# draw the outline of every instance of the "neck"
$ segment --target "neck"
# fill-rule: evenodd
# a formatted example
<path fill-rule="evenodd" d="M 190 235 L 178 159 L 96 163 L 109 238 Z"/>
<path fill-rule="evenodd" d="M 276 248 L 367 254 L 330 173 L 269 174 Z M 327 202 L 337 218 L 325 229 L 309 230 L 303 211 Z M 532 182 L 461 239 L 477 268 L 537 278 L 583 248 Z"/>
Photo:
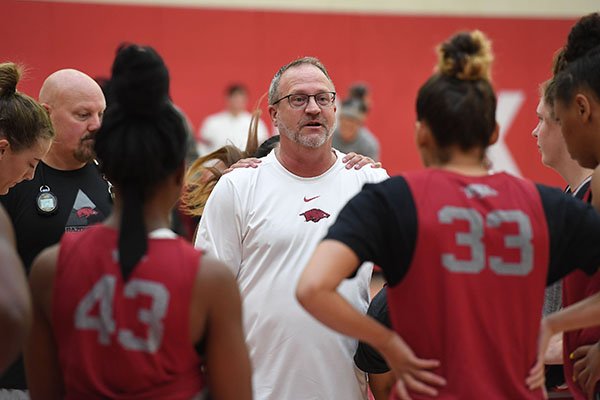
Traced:
<path fill-rule="evenodd" d="M 467 152 L 459 151 L 453 151 L 450 157 L 450 160 L 446 162 L 442 162 L 438 160 L 432 163 L 430 166 L 470 176 L 480 176 L 489 174 L 489 170 L 485 162 L 482 158 L 481 149 L 473 149 Z"/>
<path fill-rule="evenodd" d="M 592 174 L 593 170 L 581 167 L 575 160 L 569 159 L 562 165 L 554 168 L 561 176 L 566 182 L 573 192 L 575 191 L 580 184 L 588 177 Z"/>
<path fill-rule="evenodd" d="M 165 206 L 165 199 L 155 196 L 155 197 L 148 199 L 143 206 L 143 214 L 146 231 L 149 233 L 157 229 L 165 228 L 170 229 L 170 213 L 171 207 L 168 205 Z M 122 216 L 123 205 L 119 193 L 116 191 L 113 210 L 110 216 L 105 220 L 104 224 L 118 230 L 120 227 L 120 223 Z"/>
<path fill-rule="evenodd" d="M 76 170 L 84 167 L 87 164 L 81 162 L 77 160 L 71 155 L 66 156 L 59 154 L 51 149 L 42 159 L 45 164 L 55 169 L 60 170 Z"/>
<path fill-rule="evenodd" d="M 284 140 L 282 135 L 280 146 L 276 150 L 275 154 L 279 161 L 287 170 L 296 175 L 302 177 L 313 177 L 321 175 L 331 168 L 336 161 L 337 157 L 333 151 L 331 145 L 331 140 L 328 140 L 325 144 L 318 148 L 308 148 L 288 140 Z"/>

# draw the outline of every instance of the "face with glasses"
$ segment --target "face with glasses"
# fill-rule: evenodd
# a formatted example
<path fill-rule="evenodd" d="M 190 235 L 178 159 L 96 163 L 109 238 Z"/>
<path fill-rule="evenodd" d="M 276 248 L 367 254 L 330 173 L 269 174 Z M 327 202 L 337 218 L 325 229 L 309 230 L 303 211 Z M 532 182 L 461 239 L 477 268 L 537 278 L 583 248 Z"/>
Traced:
<path fill-rule="evenodd" d="M 318 148 L 324 145 L 332 136 L 335 126 L 335 92 L 332 82 L 315 66 L 308 64 L 304 64 L 288 69 L 281 77 L 278 92 L 281 96 L 269 108 L 269 112 L 274 124 L 282 136 L 302 146 L 312 148 Z"/>

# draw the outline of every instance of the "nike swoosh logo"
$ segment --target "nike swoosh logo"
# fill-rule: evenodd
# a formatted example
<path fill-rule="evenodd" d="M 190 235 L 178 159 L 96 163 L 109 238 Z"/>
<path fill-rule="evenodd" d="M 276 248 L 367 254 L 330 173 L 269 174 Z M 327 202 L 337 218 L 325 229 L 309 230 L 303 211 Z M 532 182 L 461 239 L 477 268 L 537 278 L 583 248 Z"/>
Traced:
<path fill-rule="evenodd" d="M 320 195 L 310 198 L 308 198 L 304 197 L 304 202 L 309 202 L 315 199 L 320 197 Z"/>

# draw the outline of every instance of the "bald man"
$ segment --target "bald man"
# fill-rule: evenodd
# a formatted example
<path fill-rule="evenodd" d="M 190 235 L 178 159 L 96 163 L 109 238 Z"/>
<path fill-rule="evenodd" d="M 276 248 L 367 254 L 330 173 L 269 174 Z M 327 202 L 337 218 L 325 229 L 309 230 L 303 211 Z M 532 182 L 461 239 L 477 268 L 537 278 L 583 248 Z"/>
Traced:
<path fill-rule="evenodd" d="M 72 69 L 63 69 L 52 74 L 44 81 L 38 100 L 48 111 L 55 130 L 56 137 L 49 151 L 39 164 L 33 179 L 17 185 L 6 195 L 0 197 L 0 201 L 6 209 L 15 228 L 17 248 L 27 272 L 33 260 L 44 248 L 58 242 L 65 231 L 80 231 L 95 223 L 102 221 L 111 212 L 112 204 L 108 184 L 102 177 L 94 161 L 93 143 L 95 134 L 100 126 L 106 104 L 104 96 L 98 84 L 86 74 Z M 0 378 L 0 388 L 24 390 L 26 386 L 21 360 Z M 0 398 L 20 398 L 12 391 L 10 397 L 0 391 Z"/>

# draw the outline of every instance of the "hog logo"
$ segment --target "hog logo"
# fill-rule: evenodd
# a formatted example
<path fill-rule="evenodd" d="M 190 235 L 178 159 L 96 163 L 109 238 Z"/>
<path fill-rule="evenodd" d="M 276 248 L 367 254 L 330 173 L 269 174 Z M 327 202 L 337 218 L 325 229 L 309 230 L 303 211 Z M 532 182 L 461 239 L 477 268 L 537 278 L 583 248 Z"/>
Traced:
<path fill-rule="evenodd" d="M 321 219 L 330 217 L 330 214 L 327 213 L 319 209 L 315 208 L 313 208 L 301 214 L 298 215 L 303 216 L 304 216 L 306 222 L 312 221 L 312 222 L 316 223 L 321 220 Z"/>
<path fill-rule="evenodd" d="M 82 218 L 89 218 L 90 216 L 97 215 L 98 213 L 96 210 L 90 207 L 83 207 L 76 211 L 76 213 L 77 217 Z"/>

